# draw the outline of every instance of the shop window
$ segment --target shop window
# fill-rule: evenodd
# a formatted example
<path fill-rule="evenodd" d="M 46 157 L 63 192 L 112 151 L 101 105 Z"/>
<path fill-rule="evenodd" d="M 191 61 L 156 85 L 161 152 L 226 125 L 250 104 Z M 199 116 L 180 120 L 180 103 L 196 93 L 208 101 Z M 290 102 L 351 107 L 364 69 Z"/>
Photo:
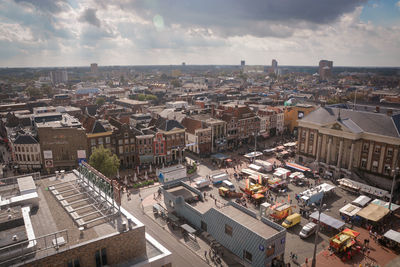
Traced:
<path fill-rule="evenodd" d="M 269 257 L 273 255 L 274 255 L 275 249 L 275 244 L 271 244 L 273 245 L 268 246 L 266 250 L 266 256 Z"/>
<path fill-rule="evenodd" d="M 250 263 L 252 262 L 252 254 L 246 250 L 244 250 L 243 253 L 243 258 Z"/>
<path fill-rule="evenodd" d="M 233 230 L 231 226 L 227 224 L 225 224 L 225 234 L 230 235 L 228 236 L 232 236 L 233 232 Z"/>

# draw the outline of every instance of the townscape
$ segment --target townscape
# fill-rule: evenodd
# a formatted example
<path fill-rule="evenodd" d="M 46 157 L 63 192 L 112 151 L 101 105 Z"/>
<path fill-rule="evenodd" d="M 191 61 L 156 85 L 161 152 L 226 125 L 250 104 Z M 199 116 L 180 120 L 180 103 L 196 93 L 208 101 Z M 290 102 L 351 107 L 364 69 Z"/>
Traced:
<path fill-rule="evenodd" d="M 179 1 L 5 0 L 0 2 L 0 266 L 61 267 L 141 266 L 158 267 L 218 266 L 311 267 L 400 267 L 400 57 L 399 1 L 269 1 Z"/>

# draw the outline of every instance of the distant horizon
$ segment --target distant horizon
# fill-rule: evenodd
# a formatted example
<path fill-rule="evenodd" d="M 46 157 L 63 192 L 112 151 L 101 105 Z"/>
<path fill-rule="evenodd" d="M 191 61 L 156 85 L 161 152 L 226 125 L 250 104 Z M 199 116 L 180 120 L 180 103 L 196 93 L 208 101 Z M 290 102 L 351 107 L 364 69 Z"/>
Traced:
<path fill-rule="evenodd" d="M 102 65 L 98 64 L 98 68 L 107 67 L 150 67 L 154 66 L 155 67 L 160 66 L 165 67 L 172 66 L 176 67 L 199 66 L 218 66 L 241 67 L 241 64 L 189 64 L 185 63 L 185 65 L 179 64 L 152 64 L 144 65 L 146 64 L 136 65 Z M 0 66 L 0 69 L 20 69 L 29 68 L 33 69 L 38 68 L 48 69 L 63 68 L 90 68 L 90 64 L 95 63 L 93 62 L 88 65 L 79 65 L 57 66 L 32 66 L 10 67 L 4 67 Z M 333 65 L 333 69 L 336 68 L 396 68 L 400 68 L 400 66 L 379 66 L 367 65 L 363 66 L 349 65 Z M 289 67 L 301 67 L 318 68 L 318 65 L 279 65 L 278 61 L 278 68 Z M 262 66 L 267 67 L 272 65 L 252 64 L 247 64 L 244 66 Z"/>

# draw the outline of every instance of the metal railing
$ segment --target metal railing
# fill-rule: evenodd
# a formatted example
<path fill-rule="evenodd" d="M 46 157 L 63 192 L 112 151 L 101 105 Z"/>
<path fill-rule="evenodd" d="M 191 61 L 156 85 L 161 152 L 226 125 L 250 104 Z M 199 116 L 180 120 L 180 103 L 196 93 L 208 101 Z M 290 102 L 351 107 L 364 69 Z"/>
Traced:
<path fill-rule="evenodd" d="M 56 232 L 41 236 L 31 240 L 27 240 L 14 244 L 4 247 L 0 249 L 0 266 L 9 266 L 13 264 L 20 263 L 24 262 L 31 257 L 38 256 L 39 258 L 47 256 L 58 253 L 61 250 L 69 249 L 69 243 L 68 230 L 62 230 Z M 63 237 L 65 242 L 60 244 L 58 238 Z M 47 252 L 42 255 L 37 254 L 41 252 Z M 60 250 L 60 246 L 65 246 L 61 249 Z M 49 250 L 54 249 L 54 252 Z"/>

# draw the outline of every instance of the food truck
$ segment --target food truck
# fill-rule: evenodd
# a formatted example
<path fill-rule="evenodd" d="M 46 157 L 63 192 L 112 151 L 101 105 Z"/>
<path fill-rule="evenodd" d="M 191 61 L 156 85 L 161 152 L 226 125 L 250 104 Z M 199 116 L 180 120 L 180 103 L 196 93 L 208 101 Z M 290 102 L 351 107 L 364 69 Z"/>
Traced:
<path fill-rule="evenodd" d="M 271 213 L 270 211 L 270 216 L 275 219 L 278 220 L 282 220 L 284 219 L 293 213 L 291 205 L 285 203 L 281 203 L 270 207 Z"/>
<path fill-rule="evenodd" d="M 227 197 L 236 197 L 236 198 L 244 196 L 243 195 L 243 193 L 237 192 L 232 191 L 227 188 L 222 186 L 223 187 L 219 187 L 218 191 L 220 196 Z"/>
<path fill-rule="evenodd" d="M 356 250 L 352 250 L 353 246 L 357 244 L 357 239 L 356 241 L 357 236 L 361 233 L 355 231 L 348 228 L 346 228 L 341 232 L 334 236 L 334 237 L 330 238 L 330 244 L 329 242 L 330 249 L 332 249 L 335 253 L 340 254 L 351 251 L 352 256 L 355 252 L 358 252 Z"/>

